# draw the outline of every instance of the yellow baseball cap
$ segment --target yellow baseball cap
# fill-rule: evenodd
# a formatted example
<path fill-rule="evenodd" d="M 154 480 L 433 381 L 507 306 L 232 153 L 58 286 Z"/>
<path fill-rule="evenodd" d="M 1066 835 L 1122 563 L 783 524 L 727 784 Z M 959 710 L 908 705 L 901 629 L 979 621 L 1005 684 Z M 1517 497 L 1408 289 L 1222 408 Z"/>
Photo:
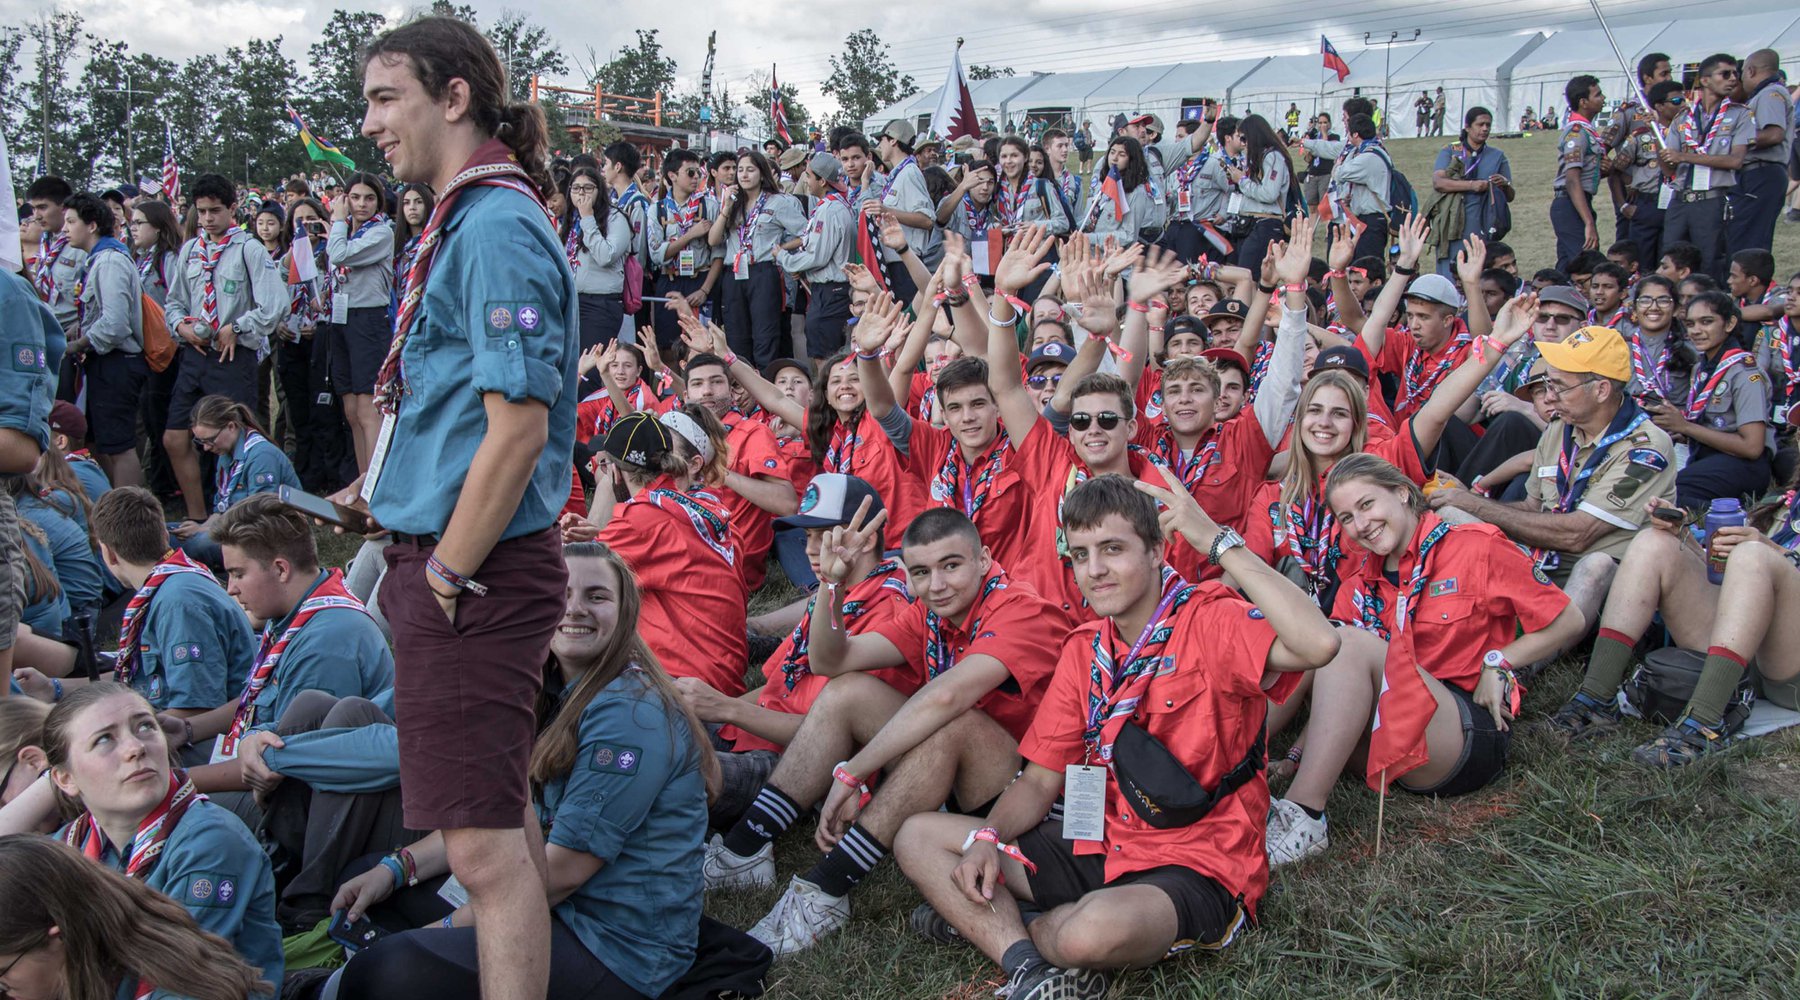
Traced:
<path fill-rule="evenodd" d="M 1620 382 L 1629 381 L 1631 374 L 1630 350 L 1622 335 L 1616 329 L 1594 325 L 1580 328 L 1559 343 L 1540 341 L 1536 347 L 1551 368 L 1571 373 L 1590 373 Z"/>

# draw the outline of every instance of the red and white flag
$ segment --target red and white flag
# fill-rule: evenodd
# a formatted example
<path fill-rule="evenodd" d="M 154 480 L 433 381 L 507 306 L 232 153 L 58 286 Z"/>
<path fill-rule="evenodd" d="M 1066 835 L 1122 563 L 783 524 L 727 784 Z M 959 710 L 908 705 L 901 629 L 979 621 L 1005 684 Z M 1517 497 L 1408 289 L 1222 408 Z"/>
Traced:
<path fill-rule="evenodd" d="M 947 142 L 966 135 L 979 141 L 981 137 L 980 124 L 960 58 L 960 45 L 954 52 L 949 71 L 930 124 L 930 131 Z"/>
<path fill-rule="evenodd" d="M 782 91 L 776 79 L 775 68 L 772 63 L 770 90 L 770 115 L 773 132 L 784 144 L 792 144 Z"/>
<path fill-rule="evenodd" d="M 163 194 L 170 204 L 177 203 L 181 194 L 179 175 L 172 143 L 172 130 L 165 129 L 165 152 L 162 165 L 161 184 Z"/>

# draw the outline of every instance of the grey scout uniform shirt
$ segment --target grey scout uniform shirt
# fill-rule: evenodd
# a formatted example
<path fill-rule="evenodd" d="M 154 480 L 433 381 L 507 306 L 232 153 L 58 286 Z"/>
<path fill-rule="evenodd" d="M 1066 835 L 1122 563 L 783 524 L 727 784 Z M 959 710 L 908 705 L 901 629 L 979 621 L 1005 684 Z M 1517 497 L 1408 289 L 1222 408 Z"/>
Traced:
<path fill-rule="evenodd" d="M 1552 188 L 1558 192 L 1565 191 L 1567 184 L 1566 170 L 1579 167 L 1581 190 L 1591 198 L 1598 190 L 1600 179 L 1601 151 L 1594 139 L 1586 130 L 1570 124 L 1565 130 L 1559 144 L 1559 156 Z"/>
<path fill-rule="evenodd" d="M 701 205 L 698 216 L 688 229 L 700 231 L 701 235 L 673 254 L 669 253 L 669 245 L 684 234 L 680 202 L 672 208 L 666 198 L 658 203 L 655 209 L 655 218 L 649 228 L 652 259 L 666 275 L 686 277 L 703 276 L 718 253 L 707 241 L 705 234 L 720 210 L 719 201 L 713 194 L 701 194 Z M 681 267 L 683 252 L 691 252 L 691 271 Z"/>
<path fill-rule="evenodd" d="M 76 328 L 77 318 L 74 291 L 81 267 L 87 256 L 86 252 L 68 244 L 50 264 L 54 285 L 54 291 L 49 304 L 66 337 L 72 338 L 78 335 Z M 41 270 L 44 264 L 41 257 L 36 265 Z"/>
<path fill-rule="evenodd" d="M 750 231 L 751 244 L 744 256 L 745 269 L 741 276 L 747 278 L 749 264 L 772 261 L 778 245 L 802 233 L 807 225 L 797 200 L 791 195 L 776 192 L 769 194 Z M 728 225 L 726 245 L 725 268 L 735 271 L 740 247 L 740 232 L 754 210 L 757 199 L 750 199 L 742 208 L 737 224 Z"/>
<path fill-rule="evenodd" d="M 787 272 L 809 282 L 824 283 L 845 282 L 847 278 L 844 268 L 854 245 L 856 218 L 844 198 L 817 199 L 811 216 L 806 223 L 801 246 L 795 250 L 776 250 L 776 261 Z"/>
<path fill-rule="evenodd" d="M 1750 149 L 1746 155 L 1746 165 L 1765 162 L 1785 165 L 1789 160 L 1793 137 L 1792 117 L 1793 103 L 1785 87 L 1777 82 L 1762 87 L 1749 99 L 1748 106 L 1753 119 L 1752 137 L 1766 127 L 1779 126 L 1783 133 L 1782 141 L 1772 146 Z"/>
<path fill-rule="evenodd" d="M 334 293 L 333 312 L 346 308 L 386 308 L 391 302 L 394 279 L 394 226 L 391 219 L 365 229 L 359 224 L 353 226 L 349 219 L 332 222 L 327 238 L 326 249 L 327 263 L 333 268 L 349 268 L 343 286 Z M 341 305 L 337 300 L 337 295 L 345 299 Z"/>
<path fill-rule="evenodd" d="M 82 320 L 79 335 L 86 336 L 93 351 L 102 355 L 114 353 L 133 354 L 142 353 L 142 307 L 141 277 L 134 262 L 127 253 L 117 250 L 106 250 L 88 258 L 79 309 Z"/>
<path fill-rule="evenodd" d="M 1694 140 L 1704 147 L 1698 151 L 1707 155 L 1729 155 L 1734 147 L 1749 145 L 1755 135 L 1749 107 L 1735 104 L 1715 111 L 1714 116 L 1723 116 L 1723 120 L 1718 121 L 1710 143 L 1706 142 L 1707 133 L 1713 130 L 1716 118 L 1706 115 L 1697 102 L 1674 122 L 1678 130 L 1684 123 L 1690 128 Z M 1737 171 L 1711 168 L 1710 184 L 1704 189 L 1713 190 L 1737 186 Z M 1697 190 L 1694 179 L 1695 164 L 1681 163 L 1676 166 L 1675 185 L 1678 190 L 1687 191 Z M 1678 142 L 1679 132 L 1672 129 L 1671 146 Z"/>
<path fill-rule="evenodd" d="M 258 351 L 267 350 L 269 338 L 287 314 L 291 302 L 284 277 L 276 263 L 252 236 L 242 230 L 234 234 L 217 265 L 215 279 L 218 324 L 234 324 L 239 346 Z M 165 304 L 171 335 L 182 318 L 194 318 L 194 335 L 208 342 L 215 341 L 218 332 L 200 319 L 206 279 L 198 237 L 187 240 L 180 252 L 177 269 L 169 273 L 170 289 Z"/>

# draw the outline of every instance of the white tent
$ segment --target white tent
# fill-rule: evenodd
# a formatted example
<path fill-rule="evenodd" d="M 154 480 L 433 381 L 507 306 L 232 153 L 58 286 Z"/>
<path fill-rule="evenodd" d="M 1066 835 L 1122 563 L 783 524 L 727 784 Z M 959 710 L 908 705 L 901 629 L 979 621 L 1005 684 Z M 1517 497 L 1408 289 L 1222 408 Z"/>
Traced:
<path fill-rule="evenodd" d="M 928 127 L 943 88 L 941 85 L 930 90 L 916 94 L 878 111 L 864 122 L 865 131 L 872 135 L 896 118 L 909 119 L 921 132 Z M 985 119 L 993 119 L 998 123 L 1009 98 L 1029 87 L 1038 78 L 1031 76 L 1021 77 L 1013 76 L 970 82 L 970 92 L 978 116 Z"/>
<path fill-rule="evenodd" d="M 1512 62 L 1542 46 L 1545 36 L 1540 33 L 1525 35 L 1496 35 L 1434 41 L 1425 45 L 1395 50 L 1395 65 L 1387 84 L 1394 111 L 1388 123 L 1393 136 L 1413 136 L 1417 134 L 1414 105 L 1421 91 L 1428 91 L 1434 99 L 1437 86 L 1444 88 L 1446 100 L 1444 134 L 1456 136 L 1466 110 L 1480 105 L 1495 113 L 1497 123 L 1507 119 L 1499 80 L 1506 74 Z"/>
<path fill-rule="evenodd" d="M 1222 102 L 1233 87 L 1269 60 L 1265 57 L 1217 62 L 1198 62 L 1178 64 L 1137 95 L 1138 110 L 1154 112 L 1163 116 L 1166 122 L 1172 122 L 1181 116 L 1182 106 L 1208 98 Z"/>
<path fill-rule="evenodd" d="M 1049 74 L 1041 77 L 1031 86 L 1008 102 L 1012 112 L 1034 117 L 1052 117 L 1066 115 L 1077 124 L 1088 116 L 1088 100 L 1091 95 L 1111 92 L 1110 83 L 1124 73 L 1124 69 Z"/>
<path fill-rule="evenodd" d="M 1506 107 L 1506 118 L 1495 122 L 1497 130 L 1510 129 L 1528 106 L 1539 114 L 1547 107 L 1555 110 L 1560 118 L 1566 109 L 1563 93 L 1569 79 L 1577 74 L 1590 73 L 1599 77 L 1603 91 L 1612 99 L 1629 91 L 1631 84 L 1613 53 L 1603 30 L 1559 31 L 1516 63 L 1506 84 L 1507 91 L 1500 103 Z M 1666 29 L 1667 24 L 1614 25 L 1613 34 L 1626 58 L 1635 61 L 1637 54 L 1648 50 L 1652 41 Z"/>
<path fill-rule="evenodd" d="M 1359 89 L 1366 96 L 1372 93 L 1379 99 L 1382 57 L 1378 51 L 1370 49 L 1345 53 L 1339 49 L 1350 69 L 1350 76 L 1340 85 L 1335 75 L 1323 69 L 1321 56 L 1316 54 L 1270 57 L 1232 86 L 1227 95 L 1230 112 L 1237 115 L 1261 113 L 1273 123 L 1279 123 L 1288 103 L 1297 103 L 1307 116 L 1330 109 L 1342 99 L 1333 100 L 1332 95 Z"/>

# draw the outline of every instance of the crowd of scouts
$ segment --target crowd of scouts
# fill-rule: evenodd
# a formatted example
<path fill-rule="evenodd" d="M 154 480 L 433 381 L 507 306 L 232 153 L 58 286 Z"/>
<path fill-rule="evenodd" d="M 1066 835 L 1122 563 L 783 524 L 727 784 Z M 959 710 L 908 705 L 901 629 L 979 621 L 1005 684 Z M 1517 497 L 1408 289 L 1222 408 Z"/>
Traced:
<path fill-rule="evenodd" d="M 384 105 L 444 86 L 431 68 L 457 23 L 430 17 L 380 39 L 369 62 L 370 132 L 406 183 L 356 173 L 327 206 L 298 184 L 246 220 L 225 178 L 198 177 L 186 221 L 160 201 L 95 196 L 42 176 L 24 192 L 39 241 L 23 273 L 0 276 L 0 658 L 13 683 L 0 714 L 0 988 L 12 997 L 499 996 L 492 942 L 547 942 L 550 997 L 753 995 L 764 969 L 851 924 L 854 888 L 891 854 L 923 898 L 908 922 L 925 939 L 977 948 L 1001 965 L 1012 1000 L 1104 997 L 1113 972 L 1226 945 L 1255 922 L 1272 870 L 1330 850 L 1329 802 L 1347 770 L 1379 794 L 1464 795 L 1501 777 L 1527 683 L 1578 646 L 1588 665 L 1575 696 L 1533 721 L 1574 745 L 1630 724 L 1632 671 L 1650 645 L 1688 651 L 1693 688 L 1632 755 L 1642 765 L 1675 768 L 1727 747 L 1757 698 L 1800 711 L 1800 612 L 1791 406 L 1800 275 L 1779 282 L 1769 247 L 1793 116 L 1770 53 L 1702 61 L 1695 93 L 1669 81 L 1666 57 L 1640 67 L 1649 109 L 1628 101 L 1608 126 L 1594 78 L 1574 78 L 1551 215 L 1558 260 L 1528 277 L 1505 242 L 1513 184 L 1482 108 L 1438 158 L 1429 211 L 1395 212 L 1392 163 L 1360 98 L 1292 146 L 1261 117 L 1130 118 L 1091 173 L 1072 171 L 1068 134 L 939 145 L 897 120 L 873 138 L 844 130 L 824 149 L 665 154 L 651 177 L 634 146 L 531 164 L 530 121 L 505 108 L 435 190 Z M 540 935 L 475 919 L 495 890 L 464 875 L 467 828 L 502 825 L 524 813 L 551 918 Z M 547 413 L 476 572 L 457 572 L 447 542 L 489 452 L 500 399 Z M 793 828 L 813 831 L 818 854 L 746 934 L 702 916 L 703 894 L 777 885 L 776 842 Z M 321 564 L 314 522 L 287 490 L 338 495 L 380 519 L 347 569 Z M 482 689 L 474 639 L 510 622 L 512 695 Z M 1594 216 L 1599 180 L 1611 183 L 1623 238 L 1600 253 Z M 328 926 L 348 963 L 290 961 Z M 748 613 L 774 571 L 800 591 L 787 605 Z M 499 812 L 455 805 L 471 785 L 503 791 Z M 1728 506 L 1750 514 L 1701 537 L 1691 525 Z M 257 372 L 274 358 L 277 430 Z"/>

